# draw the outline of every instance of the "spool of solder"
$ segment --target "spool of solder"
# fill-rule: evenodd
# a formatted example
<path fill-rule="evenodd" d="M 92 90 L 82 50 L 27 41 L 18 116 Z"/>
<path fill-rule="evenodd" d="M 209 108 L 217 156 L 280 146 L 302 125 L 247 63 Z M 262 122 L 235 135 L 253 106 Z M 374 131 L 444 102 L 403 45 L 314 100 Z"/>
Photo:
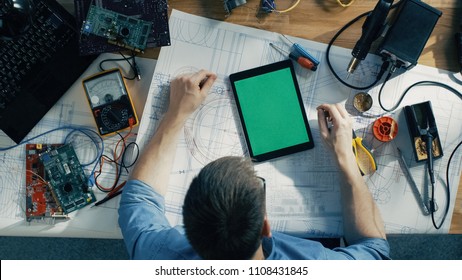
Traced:
<path fill-rule="evenodd" d="M 396 121 L 392 118 L 387 116 L 385 116 L 376 120 L 373 125 L 373 133 L 376 139 L 377 139 L 383 142 L 388 142 L 394 139 L 396 136 L 398 132 L 398 125 Z"/>

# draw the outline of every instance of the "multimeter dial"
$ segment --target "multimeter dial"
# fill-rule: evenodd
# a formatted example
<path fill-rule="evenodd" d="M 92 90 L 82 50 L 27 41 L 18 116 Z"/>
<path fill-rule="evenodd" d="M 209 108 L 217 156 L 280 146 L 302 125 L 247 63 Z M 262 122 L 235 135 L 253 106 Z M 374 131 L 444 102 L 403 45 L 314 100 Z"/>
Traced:
<path fill-rule="evenodd" d="M 106 105 L 101 111 L 101 120 L 106 129 L 113 131 L 120 130 L 128 121 L 129 116 L 128 109 L 113 105 Z"/>
<path fill-rule="evenodd" d="M 119 75 L 118 76 L 116 71 L 114 74 L 109 74 L 94 80 L 89 81 L 86 85 L 90 101 L 91 107 L 93 108 L 108 104 L 114 101 L 119 99 L 126 94 L 124 85 Z"/>

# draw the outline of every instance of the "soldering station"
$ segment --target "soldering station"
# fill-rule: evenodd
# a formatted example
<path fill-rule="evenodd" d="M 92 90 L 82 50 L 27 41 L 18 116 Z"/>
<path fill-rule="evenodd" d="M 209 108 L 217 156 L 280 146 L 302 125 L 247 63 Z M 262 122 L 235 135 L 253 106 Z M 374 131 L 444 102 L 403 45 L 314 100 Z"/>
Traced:
<path fill-rule="evenodd" d="M 438 20 L 442 13 L 438 10 L 425 3 L 418 0 L 409 0 L 401 1 L 393 5 L 394 0 L 379 0 L 375 7 L 372 11 L 364 13 L 360 15 L 348 23 L 336 33 L 328 45 L 326 56 L 327 63 L 334 76 L 343 84 L 351 88 L 359 90 L 365 90 L 370 88 L 377 84 L 382 78 L 384 73 L 389 73 L 384 82 L 385 83 L 397 69 L 409 70 L 416 65 L 419 57 Z M 329 54 L 331 46 L 342 33 L 365 16 L 366 18 L 362 26 L 362 33 L 355 45 L 352 51 L 352 57 L 350 62 L 346 68 L 347 74 L 345 79 L 341 78 L 333 68 L 330 62 Z M 366 86 L 356 86 L 347 82 L 349 75 L 354 73 L 356 69 L 371 51 L 376 54 L 382 57 L 382 66 L 373 83 Z M 372 49 L 373 44 L 378 44 L 378 48 Z"/>
<path fill-rule="evenodd" d="M 423 2 L 415 0 L 405 1 L 399 6 L 390 24 L 386 27 L 386 20 L 392 6 L 393 0 L 380 0 L 373 11 L 369 14 L 362 27 L 363 31 L 361 37 L 357 42 L 352 52 L 353 57 L 347 69 L 348 73 L 353 73 L 360 61 L 364 60 L 371 47 L 372 43 L 381 36 L 381 33 L 385 32 L 383 40 L 376 51 L 380 55 L 394 67 L 399 68 L 409 69 L 416 65 L 417 61 L 441 14 L 441 12 L 428 5 Z"/>
<path fill-rule="evenodd" d="M 413 84 L 406 89 L 397 102 L 392 108 L 385 108 L 382 103 L 381 96 L 386 83 L 399 68 L 401 74 L 416 66 L 419 58 L 442 12 L 419 0 L 403 0 L 393 5 L 394 0 L 379 0 L 373 10 L 360 15 L 349 22 L 335 34 L 328 45 L 326 53 L 326 62 L 333 75 L 344 85 L 355 90 L 363 91 L 373 87 L 381 80 L 384 74 L 388 73 L 383 81 L 378 94 L 378 101 L 382 110 L 389 113 L 397 109 L 406 94 L 413 88 L 417 86 L 435 86 L 444 88 L 458 96 L 462 99 L 462 95 L 455 89 L 447 85 L 433 81 L 421 81 Z M 426 216 L 431 214 L 433 225 L 437 230 L 441 227 L 448 211 L 450 198 L 448 189 L 446 208 L 441 222 L 438 226 L 433 215 L 438 209 L 434 196 L 435 183 L 434 160 L 443 157 L 443 151 L 430 101 L 407 106 L 403 110 L 411 139 L 411 144 L 416 162 L 426 162 L 431 190 L 421 194 L 416 185 L 403 158 L 399 159 L 409 178 L 411 187 Z M 362 26 L 362 32 L 351 53 L 352 57 L 349 63 L 345 68 L 347 77 L 343 78 L 334 69 L 331 64 L 329 54 L 332 45 L 343 32 L 364 17 L 366 18 Z M 373 53 L 381 57 L 382 63 L 373 83 L 365 86 L 352 85 L 348 80 L 349 76 L 353 74 L 369 53 Z M 385 116 L 374 121 L 373 130 L 375 138 L 383 142 L 392 140 L 398 131 L 397 124 L 392 118 Z M 368 92 L 359 92 L 355 97 L 354 105 L 361 114 L 365 107 L 370 108 L 372 100 Z M 461 144 L 459 143 L 451 154 L 450 160 Z M 402 152 L 398 149 L 401 158 Z M 449 189 L 449 181 L 446 185 Z"/>

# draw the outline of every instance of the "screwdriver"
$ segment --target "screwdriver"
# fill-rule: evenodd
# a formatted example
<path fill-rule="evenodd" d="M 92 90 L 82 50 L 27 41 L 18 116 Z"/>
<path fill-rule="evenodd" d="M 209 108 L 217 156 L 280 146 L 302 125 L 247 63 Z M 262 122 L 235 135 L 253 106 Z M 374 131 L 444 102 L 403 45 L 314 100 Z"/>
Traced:
<path fill-rule="evenodd" d="M 290 52 L 290 53 L 278 47 L 272 43 L 270 43 L 270 46 L 283 53 L 289 56 L 289 58 L 293 59 L 295 61 L 300 65 L 305 68 L 310 70 L 315 71 L 317 70 L 317 66 L 310 60 L 302 56 L 295 52 Z"/>
<path fill-rule="evenodd" d="M 292 44 L 294 49 L 298 52 L 304 57 L 308 59 L 313 62 L 316 67 L 319 63 L 320 62 L 305 50 L 300 44 L 292 42 L 292 41 L 283 34 L 282 35 L 286 40 Z"/>

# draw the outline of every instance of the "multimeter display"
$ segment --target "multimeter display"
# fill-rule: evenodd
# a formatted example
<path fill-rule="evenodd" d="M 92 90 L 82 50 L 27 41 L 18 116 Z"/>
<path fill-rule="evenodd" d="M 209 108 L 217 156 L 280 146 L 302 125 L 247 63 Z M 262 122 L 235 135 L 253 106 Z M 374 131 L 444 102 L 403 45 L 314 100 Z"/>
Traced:
<path fill-rule="evenodd" d="M 119 69 L 114 69 L 102 72 L 83 80 L 83 86 L 99 132 L 102 135 L 107 135 L 138 124 L 138 121 L 135 110 L 127 89 L 121 73 Z"/>

